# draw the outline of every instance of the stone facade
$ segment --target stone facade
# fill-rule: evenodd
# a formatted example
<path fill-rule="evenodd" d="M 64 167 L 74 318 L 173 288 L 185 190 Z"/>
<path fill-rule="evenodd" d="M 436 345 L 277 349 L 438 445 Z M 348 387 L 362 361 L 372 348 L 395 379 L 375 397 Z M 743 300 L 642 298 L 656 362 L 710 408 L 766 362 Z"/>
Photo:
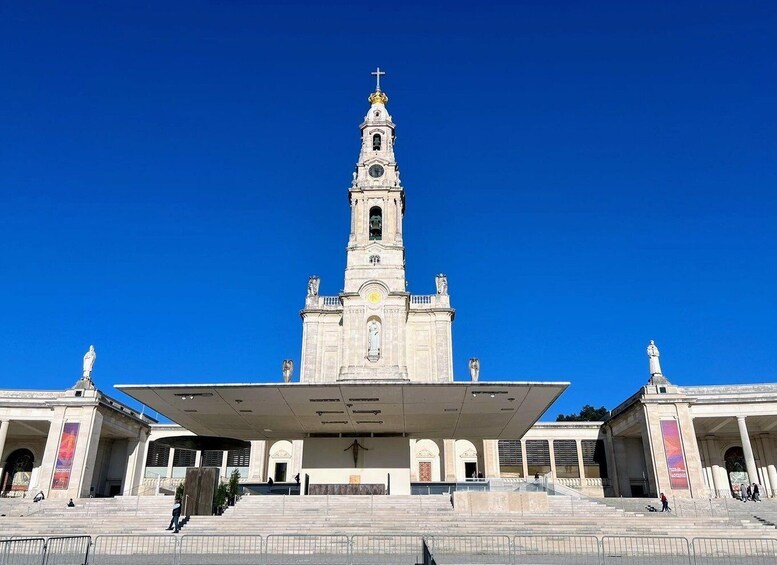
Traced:
<path fill-rule="evenodd" d="M 46 497 L 65 500 L 78 497 L 137 493 L 144 473 L 144 459 L 150 425 L 153 421 L 102 393 L 93 386 L 77 386 L 64 391 L 34 391 L 0 390 L 0 493 L 4 496 L 26 496 L 42 491 Z"/>

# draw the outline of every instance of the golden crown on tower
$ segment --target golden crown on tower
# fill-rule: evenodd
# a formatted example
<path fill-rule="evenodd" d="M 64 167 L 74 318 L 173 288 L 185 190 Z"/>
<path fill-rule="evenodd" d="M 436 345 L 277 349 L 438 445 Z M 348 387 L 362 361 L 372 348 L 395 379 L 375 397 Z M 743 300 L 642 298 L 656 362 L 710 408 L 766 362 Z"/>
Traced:
<path fill-rule="evenodd" d="M 376 103 L 385 105 L 388 101 L 388 96 L 383 92 L 379 90 L 371 94 L 368 99 L 371 104 L 376 104 Z"/>

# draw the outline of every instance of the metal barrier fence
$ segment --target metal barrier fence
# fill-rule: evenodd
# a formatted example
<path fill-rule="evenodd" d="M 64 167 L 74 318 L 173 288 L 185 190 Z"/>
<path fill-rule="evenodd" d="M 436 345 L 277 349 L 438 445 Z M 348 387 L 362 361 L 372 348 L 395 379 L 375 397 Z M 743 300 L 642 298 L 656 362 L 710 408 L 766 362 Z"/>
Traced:
<path fill-rule="evenodd" d="M 655 565 L 773 565 L 777 563 L 777 538 L 694 538 L 690 544 L 685 537 L 604 536 L 599 540 L 594 536 L 536 535 L 509 536 L 499 535 L 290 535 L 261 536 L 241 535 L 113 535 L 97 536 L 92 544 L 89 536 L 38 538 L 22 538 L 0 541 L 0 565 L 150 565 L 278 565 L 282 564 L 351 565 L 414 565 L 418 563 L 433 565 L 466 564 L 565 565 Z"/>
<path fill-rule="evenodd" d="M 265 565 L 308 564 L 325 565 L 350 565 L 350 538 L 346 535 L 269 535 L 266 540 Z"/>
<path fill-rule="evenodd" d="M 664 565 L 690 565 L 690 551 L 688 541 L 685 537 L 640 537 L 618 536 L 603 536 L 602 541 L 603 564 L 608 565 L 612 564 L 627 565 L 653 565 L 657 560 Z"/>
<path fill-rule="evenodd" d="M 262 536 L 232 535 L 185 535 L 180 540 L 178 556 L 178 565 L 211 565 L 215 563 L 226 565 L 248 565 L 260 563 L 263 555 L 263 543 Z"/>
<path fill-rule="evenodd" d="M 45 538 L 21 538 L 19 539 L 13 539 L 0 542 L 0 565 L 39 565 L 42 561 L 45 549 Z"/>
<path fill-rule="evenodd" d="M 458 536 L 446 535 L 426 536 L 427 543 L 437 565 L 460 564 L 465 565 L 482 563 L 486 564 L 512 564 L 511 540 L 508 536 L 496 535 L 462 535 Z"/>
<path fill-rule="evenodd" d="M 177 539 L 171 535 L 99 535 L 95 539 L 90 556 L 89 563 L 93 565 L 175 565 L 178 546 Z"/>
<path fill-rule="evenodd" d="M 692 544 L 695 565 L 774 565 L 777 561 L 777 540 L 771 539 L 743 539 L 695 538 Z"/>
<path fill-rule="evenodd" d="M 521 565 L 552 565 L 560 563 L 571 565 L 585 565 L 594 564 L 599 565 L 601 561 L 601 555 L 599 541 L 595 536 L 568 536 L 533 535 L 529 536 L 517 536 L 513 538 L 513 563 Z"/>
<path fill-rule="evenodd" d="M 63 536 L 61 537 L 53 537 L 46 540 L 44 561 L 44 565 L 86 565 L 91 543 L 91 536 Z"/>
<path fill-rule="evenodd" d="M 423 536 L 417 535 L 356 535 L 351 537 L 350 552 L 350 565 L 400 565 L 421 563 L 423 559 L 422 551 L 424 540 Z"/>

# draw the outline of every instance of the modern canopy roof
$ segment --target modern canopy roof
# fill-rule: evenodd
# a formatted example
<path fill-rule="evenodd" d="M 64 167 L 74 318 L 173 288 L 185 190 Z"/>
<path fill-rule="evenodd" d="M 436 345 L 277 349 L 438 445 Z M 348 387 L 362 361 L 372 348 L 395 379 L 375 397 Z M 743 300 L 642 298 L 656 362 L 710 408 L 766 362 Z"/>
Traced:
<path fill-rule="evenodd" d="M 414 438 L 516 439 L 521 437 L 568 386 L 569 382 L 486 382 L 420 383 L 372 381 L 328 384 L 231 384 L 115 385 L 118 389 L 196 434 L 254 440 L 273 438 L 297 439 L 323 435 L 352 435 L 370 433 L 378 435 L 403 435 Z"/>

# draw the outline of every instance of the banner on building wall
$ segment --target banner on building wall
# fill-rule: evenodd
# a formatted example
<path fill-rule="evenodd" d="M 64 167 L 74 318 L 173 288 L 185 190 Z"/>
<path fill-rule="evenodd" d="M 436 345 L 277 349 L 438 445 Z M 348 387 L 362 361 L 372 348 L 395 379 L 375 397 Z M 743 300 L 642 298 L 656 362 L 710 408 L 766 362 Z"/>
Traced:
<path fill-rule="evenodd" d="M 65 423 L 60 441 L 51 489 L 59 489 L 63 490 L 68 488 L 69 484 L 80 423 Z"/>
<path fill-rule="evenodd" d="M 679 430 L 678 424 L 676 420 L 661 420 L 661 426 L 664 448 L 665 450 L 671 489 L 689 489 L 688 478 Z"/>

